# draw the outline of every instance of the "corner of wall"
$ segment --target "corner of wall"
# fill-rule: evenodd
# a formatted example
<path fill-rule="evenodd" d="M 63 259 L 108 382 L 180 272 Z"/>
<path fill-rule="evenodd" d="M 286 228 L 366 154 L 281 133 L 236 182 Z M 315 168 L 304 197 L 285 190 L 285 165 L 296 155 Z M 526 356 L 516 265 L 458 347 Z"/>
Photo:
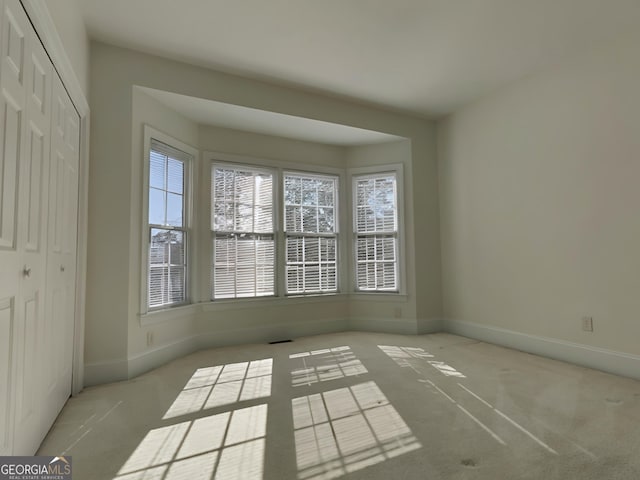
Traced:
<path fill-rule="evenodd" d="M 417 334 L 421 335 L 426 334 L 439 333 L 443 331 L 445 327 L 445 321 L 441 318 L 419 318 L 417 321 Z"/>

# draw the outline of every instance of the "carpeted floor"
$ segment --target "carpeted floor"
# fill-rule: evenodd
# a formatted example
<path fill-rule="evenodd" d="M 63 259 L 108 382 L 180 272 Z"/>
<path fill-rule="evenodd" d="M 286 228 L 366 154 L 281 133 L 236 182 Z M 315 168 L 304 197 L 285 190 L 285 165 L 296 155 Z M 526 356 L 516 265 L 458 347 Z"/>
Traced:
<path fill-rule="evenodd" d="M 490 479 L 594 479 L 640 479 L 640 382 L 539 357 L 448 334 L 413 336 L 364 333 L 345 333 L 310 337 L 275 345 L 249 345 L 200 351 L 129 381 L 89 388 L 69 401 L 38 452 L 42 455 L 71 455 L 75 480 L 110 479 L 126 480 L 261 479 Z"/>

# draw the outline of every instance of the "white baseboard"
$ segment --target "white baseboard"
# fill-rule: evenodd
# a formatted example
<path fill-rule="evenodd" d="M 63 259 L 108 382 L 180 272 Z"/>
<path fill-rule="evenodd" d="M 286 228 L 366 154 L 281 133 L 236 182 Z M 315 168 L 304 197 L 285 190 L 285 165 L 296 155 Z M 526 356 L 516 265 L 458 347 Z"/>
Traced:
<path fill-rule="evenodd" d="M 128 367 L 128 376 L 119 377 L 115 375 L 99 377 L 106 378 L 110 381 L 124 380 L 141 374 L 177 358 L 202 349 L 254 343 L 265 343 L 308 336 L 349 331 L 365 331 L 413 335 L 427 333 L 433 333 L 441 331 L 441 319 L 424 319 L 418 320 L 398 319 L 362 318 L 350 319 L 342 318 L 313 321 L 303 321 L 271 325 L 255 326 L 237 329 L 222 329 L 204 333 L 183 339 L 174 343 L 157 347 L 129 358 Z M 106 382 L 94 382 L 93 384 Z"/>
<path fill-rule="evenodd" d="M 250 343 L 265 343 L 293 339 L 306 336 L 343 332 L 347 330 L 347 319 L 326 319 L 315 321 L 303 321 L 281 324 L 254 326 L 249 328 L 217 330 L 200 334 L 197 339 L 199 349 L 203 349 L 226 346 L 239 345 Z"/>
<path fill-rule="evenodd" d="M 456 320 L 446 320 L 443 328 L 447 332 L 530 353 L 618 375 L 636 379 L 640 379 L 640 356 L 625 353 L 551 338 L 527 334 L 505 329 Z"/>
<path fill-rule="evenodd" d="M 176 359 L 202 349 L 251 343 L 265 343 L 314 335 L 347 331 L 347 319 L 328 319 L 317 321 L 302 321 L 283 324 L 256 326 L 238 329 L 221 329 L 184 338 L 172 343 L 158 346 L 150 350 L 133 355 L 126 360 L 85 364 L 85 386 L 89 386 L 126 380 L 144 373 Z"/>
<path fill-rule="evenodd" d="M 128 378 L 128 365 L 126 359 L 103 362 L 85 363 L 84 368 L 84 387 L 97 385 L 125 380 Z"/>
<path fill-rule="evenodd" d="M 422 334 L 439 333 L 443 331 L 444 327 L 444 321 L 440 318 L 430 318 L 426 319 L 417 319 L 417 334 L 422 335 Z"/>
<path fill-rule="evenodd" d="M 357 331 L 374 332 L 398 334 L 414 335 L 418 333 L 417 321 L 415 319 L 383 318 L 353 317 L 348 320 L 348 329 L 351 331 Z"/>
<path fill-rule="evenodd" d="M 329 319 L 317 321 L 304 321 L 237 329 L 225 329 L 207 332 L 193 336 L 134 355 L 127 360 L 117 360 L 85 364 L 85 386 L 89 386 L 125 380 L 144 373 L 175 359 L 202 349 L 251 343 L 265 343 L 314 335 L 347 331 L 366 331 L 410 335 L 446 332 L 574 364 L 640 380 L 640 356 L 551 338 L 532 335 L 505 329 L 456 320 L 444 320 L 437 318 L 412 320 L 408 319 L 363 318 Z"/>
<path fill-rule="evenodd" d="M 191 336 L 172 343 L 159 346 L 149 350 L 129 357 L 128 364 L 128 378 L 132 378 L 149 371 L 172 360 L 176 359 L 194 352 L 198 350 L 198 338 L 195 336 Z"/>

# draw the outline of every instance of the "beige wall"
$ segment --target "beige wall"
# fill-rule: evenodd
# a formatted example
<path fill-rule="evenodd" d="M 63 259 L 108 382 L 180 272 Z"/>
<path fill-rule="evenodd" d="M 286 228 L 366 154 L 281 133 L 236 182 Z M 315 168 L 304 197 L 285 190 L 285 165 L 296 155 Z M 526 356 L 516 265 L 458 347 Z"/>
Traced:
<path fill-rule="evenodd" d="M 133 92 L 131 84 L 114 70 L 114 66 L 105 55 L 93 46 L 91 54 L 90 73 L 91 88 L 89 101 L 92 111 L 90 152 L 88 246 L 85 335 L 85 363 L 108 370 L 117 364 L 119 370 L 111 375 L 104 375 L 105 379 L 120 378 L 126 374 L 128 313 L 130 301 L 129 268 L 130 256 L 130 215 L 132 200 L 130 188 L 132 177 L 131 152 L 132 96 Z M 86 381 L 91 383 L 91 370 L 86 368 Z"/>
<path fill-rule="evenodd" d="M 440 318 L 439 279 L 439 262 L 420 264 L 418 258 L 439 258 L 439 240 L 434 125 L 430 122 L 224 74 L 98 43 L 92 43 L 90 89 L 92 113 L 91 150 L 86 356 L 88 383 L 124 378 L 196 347 L 240 341 L 253 341 L 344 329 L 349 315 L 347 299 L 339 296 L 332 299 L 285 302 L 279 300 L 270 304 L 227 308 L 208 304 L 199 305 L 143 327 L 139 318 L 142 176 L 142 123 L 149 123 L 161 131 L 202 149 L 288 161 L 303 159 L 312 164 L 338 167 L 346 165 L 347 149 L 207 127 L 197 128 L 133 86 L 143 86 L 208 99 L 379 131 L 407 138 L 412 146 L 401 148 L 412 173 L 406 180 L 409 192 L 421 188 L 420 198 L 428 204 L 418 209 L 412 194 L 407 201 L 410 249 L 415 243 L 414 232 L 423 232 L 426 236 L 419 241 L 428 252 L 415 255 L 415 278 L 401 315 L 410 320 Z M 147 331 L 153 331 L 154 345 L 146 346 Z M 428 291 L 427 300 L 418 302 L 416 292 Z M 199 238 L 206 242 L 208 232 L 199 232 Z"/>
<path fill-rule="evenodd" d="M 48 0 L 47 6 L 63 45 L 65 51 L 76 74 L 78 80 L 85 96 L 88 96 L 89 80 L 89 55 L 90 45 L 89 40 L 78 2 L 78 0 Z"/>
<path fill-rule="evenodd" d="M 563 65 L 526 80 L 459 111 L 439 124 L 439 152 L 444 308 L 446 318 L 640 355 L 638 312 L 640 308 L 640 187 L 640 77 L 639 34 L 634 35 L 567 61 Z M 581 332 L 581 316 L 594 317 L 595 332 Z"/>

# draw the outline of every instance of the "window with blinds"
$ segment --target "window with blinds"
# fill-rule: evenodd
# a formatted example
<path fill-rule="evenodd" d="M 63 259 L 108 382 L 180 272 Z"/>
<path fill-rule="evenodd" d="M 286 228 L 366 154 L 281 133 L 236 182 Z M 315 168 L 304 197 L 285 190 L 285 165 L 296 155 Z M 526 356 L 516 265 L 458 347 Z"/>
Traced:
<path fill-rule="evenodd" d="M 284 173 L 284 196 L 286 255 L 286 294 L 311 294 L 336 292 L 338 287 L 337 276 L 337 199 L 338 177 L 334 176 L 290 173 Z"/>
<path fill-rule="evenodd" d="M 274 223 L 274 175 L 269 171 L 247 167 L 217 165 L 213 164 L 211 185 L 212 199 L 212 211 L 211 226 L 213 238 L 212 299 L 240 298 L 268 296 L 275 295 L 275 246 Z"/>
<path fill-rule="evenodd" d="M 187 248 L 186 189 L 186 175 L 187 167 L 192 157 L 188 154 L 156 140 L 152 138 L 151 142 L 149 164 L 149 183 L 148 220 L 149 232 L 148 287 L 148 308 L 155 308 L 181 304 L 187 302 Z"/>
<path fill-rule="evenodd" d="M 353 185 L 354 209 L 354 231 L 356 270 L 356 289 L 360 291 L 386 291 L 393 292 L 398 291 L 398 223 L 397 198 L 397 185 L 395 172 L 381 174 L 358 176 L 354 177 Z"/>

